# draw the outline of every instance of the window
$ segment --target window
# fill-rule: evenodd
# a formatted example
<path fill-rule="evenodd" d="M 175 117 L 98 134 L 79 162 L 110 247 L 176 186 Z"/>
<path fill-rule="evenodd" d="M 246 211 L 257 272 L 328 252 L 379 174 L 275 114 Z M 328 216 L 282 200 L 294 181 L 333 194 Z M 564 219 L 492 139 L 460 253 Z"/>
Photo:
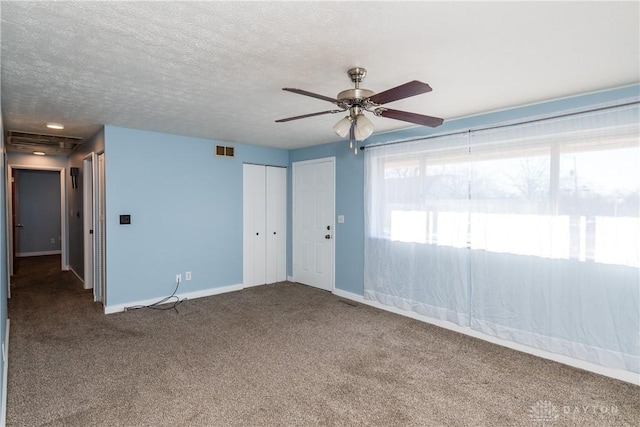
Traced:
<path fill-rule="evenodd" d="M 439 245 L 559 259 L 576 259 L 586 262 L 599 262 L 639 267 L 640 263 L 639 235 L 640 153 L 637 138 L 629 137 L 626 132 L 594 141 L 592 135 L 583 142 L 572 133 L 568 136 L 548 135 L 525 138 L 525 142 L 511 139 L 504 143 L 486 142 L 491 137 L 479 132 L 478 141 L 473 133 L 457 138 L 449 149 L 421 149 L 412 154 L 386 155 L 375 159 L 380 173 L 374 177 L 377 203 L 373 206 L 378 212 L 368 231 L 371 236 L 395 241 Z"/>

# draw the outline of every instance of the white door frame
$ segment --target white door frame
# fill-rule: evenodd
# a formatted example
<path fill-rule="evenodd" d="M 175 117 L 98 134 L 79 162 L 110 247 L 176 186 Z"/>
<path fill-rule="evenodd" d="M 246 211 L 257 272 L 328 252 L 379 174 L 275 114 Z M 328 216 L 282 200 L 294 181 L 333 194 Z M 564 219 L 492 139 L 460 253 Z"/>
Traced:
<path fill-rule="evenodd" d="M 96 162 L 94 165 L 94 176 L 96 185 L 94 188 L 94 197 L 95 203 L 94 218 L 96 227 L 94 230 L 95 251 L 94 264 L 95 277 L 94 275 L 94 301 L 102 303 L 106 309 L 107 303 L 106 264 L 106 206 L 106 164 L 105 151 L 96 153 L 95 158 Z"/>
<path fill-rule="evenodd" d="M 13 192 L 11 181 L 14 170 L 30 170 L 53 171 L 59 171 L 60 181 L 61 198 L 60 202 L 61 216 L 61 270 L 65 271 L 69 271 L 68 252 L 67 212 L 68 210 L 66 202 L 67 197 L 66 186 L 66 168 L 62 167 L 55 167 L 9 164 L 7 170 L 7 189 L 8 199 L 11 204 Z M 14 227 L 12 215 L 8 213 L 7 217 L 8 227 L 8 239 L 7 243 L 9 258 L 8 256 L 9 266 L 9 274 L 13 275 L 14 271 L 13 258 L 13 245 L 10 243 L 13 241 Z"/>
<path fill-rule="evenodd" d="M 335 156 L 327 157 L 302 161 L 292 162 L 292 212 L 291 216 L 292 226 L 292 269 L 293 281 L 296 281 L 295 275 L 296 257 L 296 242 L 297 240 L 295 222 L 296 202 L 295 192 L 296 178 L 296 166 L 309 164 L 330 162 L 333 167 L 333 196 L 334 200 L 331 224 L 332 232 L 331 246 L 332 248 L 332 270 L 330 275 L 331 279 L 331 292 L 335 291 L 335 244 L 336 234 L 335 219 L 336 205 L 335 201 L 336 189 L 336 163 Z"/>
<path fill-rule="evenodd" d="M 5 227 L 6 245 L 7 249 L 5 254 L 6 256 L 6 276 L 7 298 L 11 299 L 11 293 L 10 280 L 12 272 L 13 252 L 13 227 L 12 223 L 13 209 L 10 188 L 12 188 L 12 175 L 9 171 L 7 154 L 4 152 L 3 160 L 4 164 L 4 168 L 7 172 L 7 175 L 5 185 Z M 7 414 L 3 413 L 3 417 Z M 0 139 L 3 137 L 0 134 Z"/>
<path fill-rule="evenodd" d="M 83 158 L 83 219 L 84 275 L 84 289 L 91 289 L 94 287 L 95 277 L 95 259 L 96 255 L 95 244 L 95 234 L 96 230 L 95 223 L 95 185 L 96 181 L 95 176 L 95 153 L 92 152 Z"/>

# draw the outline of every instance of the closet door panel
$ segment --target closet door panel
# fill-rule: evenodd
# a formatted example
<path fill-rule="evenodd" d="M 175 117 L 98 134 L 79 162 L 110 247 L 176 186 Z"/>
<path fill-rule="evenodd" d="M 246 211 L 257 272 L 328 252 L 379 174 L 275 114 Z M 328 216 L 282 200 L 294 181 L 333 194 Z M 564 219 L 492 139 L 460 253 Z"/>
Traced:
<path fill-rule="evenodd" d="M 266 234 L 265 230 L 266 224 L 266 213 L 265 209 L 266 197 L 266 172 L 264 166 L 244 164 L 243 169 L 243 280 L 244 286 L 253 286 L 266 283 Z"/>
<path fill-rule="evenodd" d="M 266 283 L 273 283 L 286 280 L 286 169 L 277 167 L 266 167 L 266 180 L 267 184 L 266 197 L 266 231 L 267 235 L 266 248 Z"/>

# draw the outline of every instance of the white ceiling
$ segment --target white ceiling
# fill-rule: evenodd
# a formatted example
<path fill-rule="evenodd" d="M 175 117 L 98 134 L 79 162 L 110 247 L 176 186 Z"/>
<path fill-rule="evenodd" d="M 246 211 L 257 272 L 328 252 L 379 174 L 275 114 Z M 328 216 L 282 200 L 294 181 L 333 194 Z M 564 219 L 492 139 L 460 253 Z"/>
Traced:
<path fill-rule="evenodd" d="M 281 91 L 281 87 L 295 87 L 332 97 L 353 86 L 345 71 L 354 66 L 366 67 L 368 74 L 362 87 L 378 92 L 415 79 L 429 83 L 434 91 L 388 105 L 395 108 L 449 119 L 549 99 L 637 83 L 639 79 L 640 2 L 235 2 L 1 2 L 1 63 L 2 105 L 6 130 L 54 133 L 43 128 L 46 122 L 65 123 L 64 135 L 86 137 L 105 124 L 227 141 L 287 148 L 304 147 L 337 140 L 331 128 L 341 115 L 326 115 L 285 123 L 274 123 L 275 119 L 332 109 L 329 102 Z M 407 123 L 375 117 L 376 133 L 411 126 Z"/>

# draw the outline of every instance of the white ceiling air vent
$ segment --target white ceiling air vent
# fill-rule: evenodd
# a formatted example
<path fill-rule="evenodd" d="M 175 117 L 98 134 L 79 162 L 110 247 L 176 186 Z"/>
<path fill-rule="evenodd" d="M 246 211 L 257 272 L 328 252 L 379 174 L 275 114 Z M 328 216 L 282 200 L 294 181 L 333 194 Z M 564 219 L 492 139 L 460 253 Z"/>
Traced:
<path fill-rule="evenodd" d="M 234 157 L 235 153 L 234 152 L 234 147 L 228 146 L 215 145 L 215 152 L 216 156 L 233 157 Z"/>
<path fill-rule="evenodd" d="M 74 137 L 42 134 L 30 133 L 14 131 L 7 131 L 6 147 L 8 152 L 17 152 L 32 153 L 35 151 L 43 152 L 48 155 L 68 155 L 75 150 L 76 147 L 82 143 L 82 139 Z"/>

